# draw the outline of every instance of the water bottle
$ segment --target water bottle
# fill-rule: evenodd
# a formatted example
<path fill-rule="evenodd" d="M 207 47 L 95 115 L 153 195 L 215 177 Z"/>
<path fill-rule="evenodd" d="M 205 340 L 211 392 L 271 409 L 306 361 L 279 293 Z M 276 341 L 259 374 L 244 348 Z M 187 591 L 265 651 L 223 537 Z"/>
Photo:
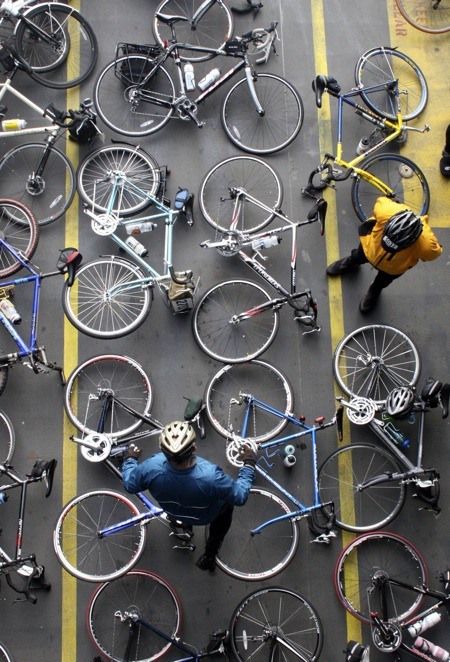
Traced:
<path fill-rule="evenodd" d="M 424 618 L 418 621 L 407 628 L 408 631 L 411 636 L 412 637 L 416 636 L 433 626 L 440 622 L 442 616 L 436 612 L 428 615 Z"/>
<path fill-rule="evenodd" d="M 184 68 L 184 74 L 186 89 L 188 91 L 193 91 L 195 88 L 195 84 L 194 69 L 192 63 L 187 63 Z"/>
<path fill-rule="evenodd" d="M 4 492 L 0 492 L 0 504 L 1 504 L 5 503 L 8 497 Z"/>
<path fill-rule="evenodd" d="M 401 448 L 406 448 L 410 446 L 410 441 L 404 438 L 403 434 L 397 429 L 394 426 L 391 422 L 385 423 L 384 429 L 387 433 L 390 438 Z"/>
<path fill-rule="evenodd" d="M 295 455 L 286 455 L 284 459 L 283 463 L 285 467 L 289 468 L 293 467 L 296 463 L 296 459 Z"/>
<path fill-rule="evenodd" d="M 198 88 L 202 91 L 206 90 L 209 87 L 217 80 L 218 80 L 221 74 L 220 70 L 217 68 L 213 68 L 198 84 Z"/>
<path fill-rule="evenodd" d="M 269 248 L 269 247 L 278 245 L 282 239 L 276 236 L 272 236 L 270 237 L 264 237 L 256 239 L 252 242 L 252 246 L 253 250 L 257 250 Z"/>
<path fill-rule="evenodd" d="M 0 301 L 0 309 L 5 316 L 9 321 L 15 325 L 19 325 L 23 319 L 21 317 L 9 299 L 5 298 Z"/>
<path fill-rule="evenodd" d="M 295 447 L 292 445 L 286 445 L 286 446 L 284 449 L 284 455 L 286 456 L 295 454 Z"/>
<path fill-rule="evenodd" d="M 148 254 L 148 250 L 141 243 L 137 241 L 134 237 L 131 236 L 126 239 L 125 243 L 140 257 L 146 257 Z"/>
<path fill-rule="evenodd" d="M 149 221 L 145 222 L 141 222 L 131 223 L 127 223 L 126 227 L 126 231 L 128 235 L 134 235 L 146 232 L 152 231 L 156 224 Z"/>
<path fill-rule="evenodd" d="M 420 651 L 430 654 L 435 660 L 442 662 L 448 662 L 450 657 L 450 653 L 439 646 L 434 645 L 433 643 L 419 636 L 414 643 L 415 648 L 416 648 Z"/>
<path fill-rule="evenodd" d="M 360 155 L 365 154 L 363 153 L 367 152 L 370 147 L 370 141 L 369 137 L 364 136 L 360 141 L 356 150 L 357 154 Z"/>
<path fill-rule="evenodd" d="M 27 124 L 26 120 L 20 119 L 10 119 L 8 120 L 3 120 L 1 123 L 2 130 L 6 132 L 9 131 L 18 131 L 26 128 Z"/>

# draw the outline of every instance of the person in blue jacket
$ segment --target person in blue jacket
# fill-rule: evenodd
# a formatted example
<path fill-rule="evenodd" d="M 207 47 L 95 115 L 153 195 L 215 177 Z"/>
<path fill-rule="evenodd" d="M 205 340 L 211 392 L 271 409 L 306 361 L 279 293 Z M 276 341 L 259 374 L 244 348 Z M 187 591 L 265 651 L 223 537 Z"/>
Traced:
<path fill-rule="evenodd" d="M 248 445 L 243 447 L 242 459 L 243 463 L 236 481 L 224 473 L 220 467 L 196 455 L 195 432 L 190 423 L 177 421 L 166 426 L 161 432 L 159 441 L 161 452 L 154 455 L 139 464 L 137 460 L 142 450 L 131 444 L 126 461 L 122 464 L 122 477 L 125 489 L 133 494 L 147 489 L 172 521 L 178 520 L 185 525 L 210 525 L 204 552 L 195 563 L 200 569 L 213 571 L 216 565 L 215 558 L 225 536 L 231 525 L 234 506 L 242 506 L 246 503 L 255 475 L 256 454 Z"/>

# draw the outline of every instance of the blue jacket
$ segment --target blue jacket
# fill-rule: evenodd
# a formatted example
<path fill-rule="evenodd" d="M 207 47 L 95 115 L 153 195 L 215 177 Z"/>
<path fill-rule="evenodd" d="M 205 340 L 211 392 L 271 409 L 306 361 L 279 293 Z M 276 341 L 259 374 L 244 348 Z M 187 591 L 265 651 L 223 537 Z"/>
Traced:
<path fill-rule="evenodd" d="M 122 465 L 122 476 L 125 489 L 130 493 L 136 493 L 148 489 L 151 495 L 169 515 L 189 525 L 205 525 L 211 523 L 217 516 L 225 503 L 240 506 L 246 503 L 255 475 L 254 470 L 248 467 L 241 467 L 236 481 L 222 471 L 222 469 L 203 458 L 197 457 L 196 463 L 188 469 L 178 469 L 171 465 L 163 453 L 157 453 L 139 464 L 135 458 L 128 458 Z"/>

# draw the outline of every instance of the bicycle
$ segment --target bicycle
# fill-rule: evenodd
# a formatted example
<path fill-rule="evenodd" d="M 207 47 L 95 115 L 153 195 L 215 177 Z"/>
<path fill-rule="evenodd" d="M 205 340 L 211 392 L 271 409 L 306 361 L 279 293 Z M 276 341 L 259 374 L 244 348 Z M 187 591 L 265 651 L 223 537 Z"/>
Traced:
<path fill-rule="evenodd" d="M 430 198 L 429 186 L 423 173 L 418 166 L 406 157 L 392 153 L 373 154 L 393 141 L 404 142 L 408 131 L 424 132 L 430 129 L 427 125 L 422 129 L 409 126 L 404 122 L 416 118 L 423 110 L 429 97 L 425 79 L 420 69 L 409 57 L 393 48 L 379 47 L 365 52 L 356 64 L 355 73 L 356 87 L 346 93 L 341 93 L 339 84 L 334 78 L 318 75 L 313 83 L 317 108 L 322 106 L 322 97 L 325 91 L 338 100 L 337 148 L 336 156 L 326 152 L 320 165 L 311 172 L 306 187 L 302 189 L 302 195 L 311 195 L 328 187 L 334 188 L 336 182 L 352 179 L 351 197 L 353 207 L 359 219 L 363 221 L 372 216 L 375 201 L 381 195 L 405 204 L 419 215 L 424 215 L 428 210 Z M 344 104 L 354 108 L 356 114 L 377 127 L 365 140 L 366 144 L 362 152 L 348 162 L 343 157 L 343 110 Z M 406 113 L 401 110 L 400 97 L 406 98 Z M 354 97 L 360 97 L 367 106 L 357 103 Z M 315 182 L 318 174 L 320 180 Z"/>
<path fill-rule="evenodd" d="M 10 94 L 19 99 L 40 116 L 46 118 L 51 124 L 29 128 L 21 128 L 21 120 L 11 120 L 8 129 L 2 133 L 2 137 L 9 138 L 45 133 L 47 137 L 44 143 L 26 143 L 13 148 L 0 159 L 0 197 L 12 198 L 26 204 L 32 212 L 40 226 L 45 226 L 60 218 L 68 209 L 75 195 L 75 174 L 71 163 L 64 153 L 54 146 L 66 131 L 76 142 L 89 142 L 100 133 L 96 126 L 96 114 L 90 99 L 85 99 L 78 110 L 60 111 L 51 103 L 44 110 L 13 86 L 12 80 L 19 69 L 24 69 L 28 74 L 32 71 L 20 55 L 0 41 L 0 51 L 8 59 L 2 63 L 7 69 L 6 80 L 0 84 L 0 120 L 7 114 L 7 107 L 1 103 L 6 95 Z"/>
<path fill-rule="evenodd" d="M 274 170 L 262 161 L 251 157 L 233 157 L 220 163 L 206 176 L 200 191 L 200 205 L 207 221 L 221 233 L 220 239 L 202 241 L 201 247 L 216 248 L 223 257 L 236 256 L 269 284 L 280 296 L 273 298 L 258 284 L 242 279 L 228 280 L 215 285 L 204 294 L 195 307 L 192 321 L 195 340 L 202 350 L 214 359 L 227 363 L 239 363 L 258 357 L 271 345 L 277 333 L 279 324 L 279 309 L 286 304 L 294 309 L 294 319 L 310 329 L 304 333 L 319 332 L 321 327 L 317 323 L 317 305 L 309 289 L 296 292 L 297 272 L 296 264 L 297 248 L 296 234 L 297 228 L 318 222 L 323 236 L 327 204 L 325 200 L 319 198 L 305 221 L 291 221 L 281 210 L 281 183 Z M 284 232 L 291 232 L 291 268 L 290 289 L 285 288 L 264 268 L 262 251 L 278 244 Z M 253 182 L 260 183 L 264 176 L 273 182 L 266 195 L 268 205 L 251 194 Z M 274 217 L 285 225 L 268 230 L 254 231 L 265 227 Z M 226 216 L 221 211 L 216 214 L 214 201 L 225 202 L 228 226 L 224 223 Z M 228 196 L 221 197 L 220 189 L 229 176 Z M 246 247 L 252 247 L 253 254 L 244 252 Z"/>
<path fill-rule="evenodd" d="M 450 31 L 450 7 L 447 0 L 396 0 L 397 7 L 400 13 L 409 24 L 423 32 L 431 34 L 440 34 Z"/>
<path fill-rule="evenodd" d="M 289 145 L 297 137 L 303 122 L 303 104 L 299 94 L 292 84 L 277 75 L 269 73 L 256 73 L 249 61 L 249 48 L 253 47 L 257 55 L 272 43 L 271 35 L 276 29 L 276 22 L 267 28 L 250 31 L 228 40 L 218 49 L 197 46 L 177 42 L 175 23 L 188 21 L 186 17 L 157 14 L 157 19 L 169 26 L 172 36 L 166 49 L 156 45 L 118 44 L 115 59 L 104 68 L 97 79 L 94 90 L 94 101 L 100 117 L 111 130 L 130 137 L 148 136 L 160 130 L 174 117 L 183 121 L 193 121 L 199 129 L 205 125 L 197 116 L 199 105 L 240 71 L 244 69 L 245 75 L 227 91 L 223 99 L 220 113 L 222 126 L 229 140 L 239 149 L 256 154 L 272 154 Z M 187 51 L 238 60 L 236 64 L 222 74 L 217 68 L 199 83 L 201 93 L 192 100 L 186 92 L 195 88 L 195 83 L 185 83 L 179 54 Z M 178 76 L 176 93 L 174 81 L 163 65 L 169 60 L 173 60 Z"/>
<path fill-rule="evenodd" d="M 43 2 L 33 7 L 34 0 L 3 0 L 0 5 L 0 31 L 3 37 L 9 37 L 9 41 L 23 60 L 27 62 L 30 68 L 29 75 L 36 81 L 48 87 L 56 89 L 65 89 L 78 85 L 89 77 L 97 61 L 98 49 L 97 39 L 90 25 L 76 9 L 65 4 L 54 2 Z"/>
<path fill-rule="evenodd" d="M 173 228 L 179 218 L 184 218 L 189 226 L 193 224 L 193 194 L 181 188 L 175 196 L 173 207 L 166 197 L 167 169 L 159 167 L 154 158 L 138 146 L 112 145 L 90 153 L 81 165 L 78 174 L 78 186 L 81 196 L 86 203 L 84 211 L 91 219 L 92 231 L 101 236 L 109 236 L 133 261 L 112 255 L 104 256 L 86 263 L 77 270 L 73 288 L 68 281 L 63 293 L 63 308 L 68 319 L 78 330 L 92 337 L 113 338 L 124 336 L 138 328 L 149 314 L 153 299 L 153 290 L 156 286 L 174 314 L 188 313 L 192 308 L 196 285 L 192 271 L 175 272 L 172 264 Z M 165 235 L 163 269 L 161 274 L 146 260 L 147 250 L 135 237 L 158 228 L 161 223 L 164 227 Z M 152 204 L 156 208 L 152 214 L 128 219 L 126 217 L 137 213 Z M 129 236 L 124 241 L 115 230 L 123 228 Z"/>
<path fill-rule="evenodd" d="M 446 571 L 439 576 L 444 590 L 436 590 L 429 587 L 427 569 L 421 554 L 414 545 L 401 536 L 391 533 L 384 532 L 362 535 L 353 540 L 341 553 L 336 563 L 334 575 L 335 588 L 339 601 L 350 614 L 362 622 L 371 626 L 372 641 L 376 649 L 386 653 L 394 653 L 395 660 L 400 660 L 400 651 L 405 651 L 413 658 L 433 662 L 438 659 L 421 647 L 419 640 L 409 641 L 441 619 L 441 610 L 450 614 L 450 570 Z M 433 598 L 434 604 L 417 613 L 426 598 Z"/>
<path fill-rule="evenodd" d="M 169 648 L 175 648 L 184 656 L 178 662 L 198 661 L 220 653 L 228 657 L 229 648 L 235 659 L 242 662 L 253 659 L 271 660 L 275 657 L 289 655 L 289 659 L 296 659 L 306 662 L 318 660 L 323 642 L 323 628 L 317 611 L 305 597 L 289 589 L 278 587 L 270 587 L 253 592 L 245 597 L 235 609 L 228 629 L 217 630 L 209 635 L 209 640 L 203 649 L 199 650 L 180 639 L 181 615 L 181 603 L 175 591 L 164 579 L 154 573 L 143 570 L 136 570 L 113 582 L 99 585 L 92 595 L 87 610 L 86 621 L 90 638 L 97 651 L 112 660 L 123 661 L 156 659 L 165 654 Z"/>
<path fill-rule="evenodd" d="M 414 496 L 427 504 L 424 509 L 439 514 L 439 474 L 436 469 L 423 464 L 425 413 L 441 404 L 444 419 L 448 414 L 449 386 L 430 378 L 425 383 L 420 396 L 413 390 L 419 378 L 421 365 L 418 350 L 410 339 L 398 329 L 383 325 L 371 325 L 357 329 L 341 340 L 336 349 L 333 361 L 333 372 L 338 385 L 352 399 L 348 402 L 341 397 L 336 398 L 346 410 L 348 417 L 353 424 L 367 426 L 381 442 L 381 447 L 365 443 L 354 443 L 339 448 L 326 459 L 319 470 L 319 489 L 322 499 L 334 500 L 336 523 L 345 530 L 356 532 L 372 531 L 386 526 L 399 514 L 405 502 L 407 484 L 414 486 Z M 390 416 L 385 403 L 391 390 L 398 387 L 407 387 L 410 391 L 411 405 L 401 414 Z M 407 429 L 400 427 L 406 423 L 415 423 L 417 430 L 417 458 L 412 460 L 404 453 L 409 444 Z"/>

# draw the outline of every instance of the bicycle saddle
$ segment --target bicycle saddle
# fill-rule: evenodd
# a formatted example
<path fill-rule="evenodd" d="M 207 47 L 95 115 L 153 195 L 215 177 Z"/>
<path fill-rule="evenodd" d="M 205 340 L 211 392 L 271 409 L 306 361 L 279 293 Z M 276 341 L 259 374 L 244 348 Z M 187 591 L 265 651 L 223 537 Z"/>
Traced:
<path fill-rule="evenodd" d="M 181 15 L 168 15 L 162 14 L 158 12 L 158 13 L 155 14 L 156 18 L 162 22 L 170 26 L 171 26 L 177 22 L 182 21 L 188 21 L 190 20 L 186 17 Z"/>
<path fill-rule="evenodd" d="M 422 390 L 421 397 L 430 407 L 435 408 L 439 403 L 443 411 L 442 416 L 444 419 L 448 417 L 449 411 L 450 389 L 450 384 L 441 382 L 432 378 L 428 378 L 425 383 Z"/>
<path fill-rule="evenodd" d="M 315 93 L 316 99 L 316 104 L 318 108 L 322 108 L 322 97 L 325 90 L 327 90 L 330 94 L 335 95 L 339 94 L 341 89 L 339 85 L 335 79 L 331 77 L 322 75 L 318 75 L 312 82 L 312 88 Z"/>
<path fill-rule="evenodd" d="M 37 459 L 32 469 L 30 474 L 27 474 L 28 477 L 33 478 L 39 478 L 45 475 L 46 491 L 46 498 L 50 496 L 52 489 L 53 480 L 54 474 L 57 464 L 57 460 L 53 459 L 49 461 L 46 461 L 41 459 Z"/>

